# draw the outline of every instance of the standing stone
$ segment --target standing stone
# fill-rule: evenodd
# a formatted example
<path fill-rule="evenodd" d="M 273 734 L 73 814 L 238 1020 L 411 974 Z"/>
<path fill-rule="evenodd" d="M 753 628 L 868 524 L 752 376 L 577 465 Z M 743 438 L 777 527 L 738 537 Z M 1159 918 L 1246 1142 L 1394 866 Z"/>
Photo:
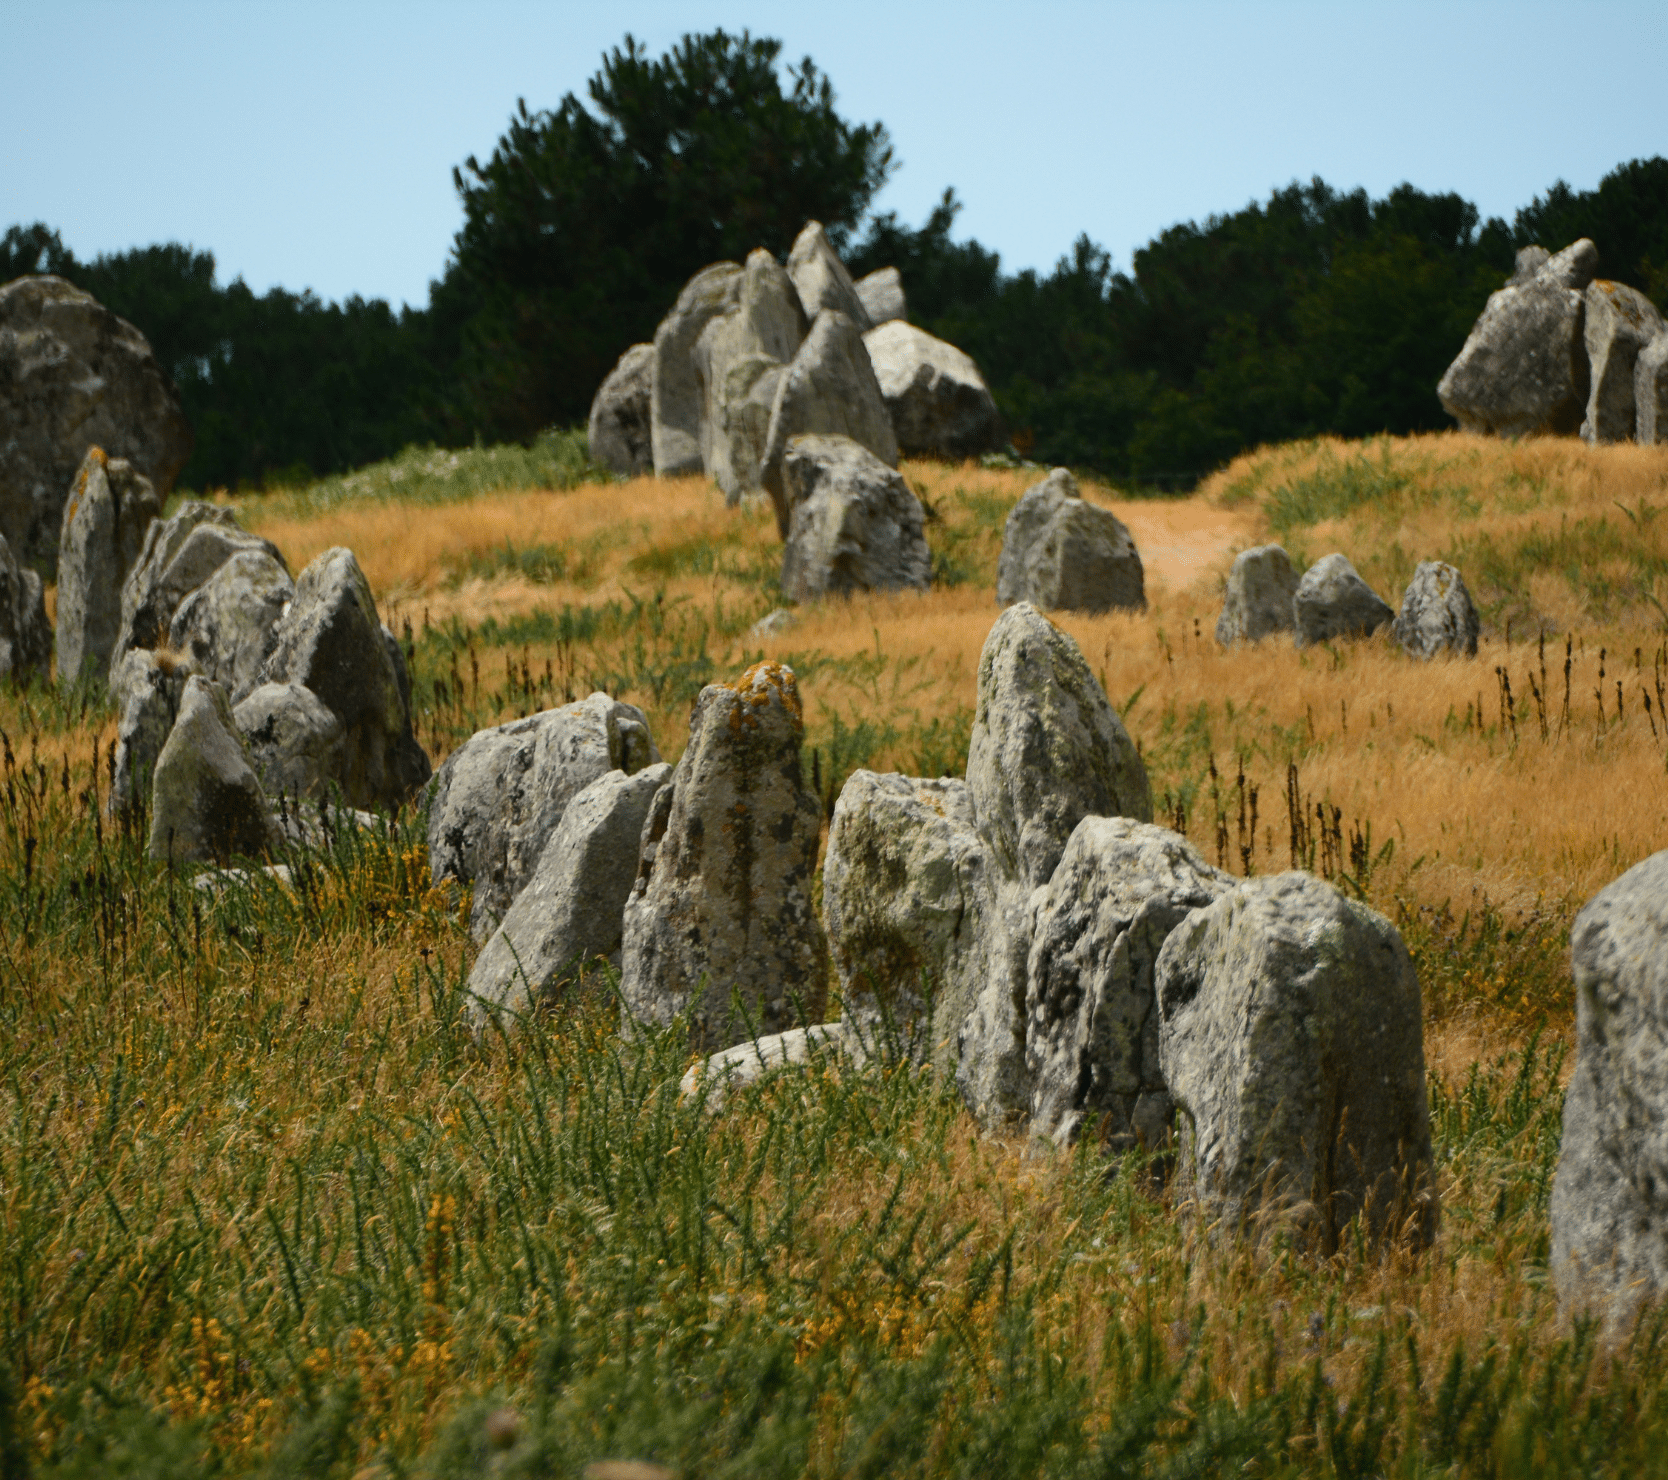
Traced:
<path fill-rule="evenodd" d="M 863 336 L 903 455 L 958 460 L 979 455 L 1000 443 L 1000 421 L 995 402 L 974 361 L 961 350 L 897 317 Z"/>
<path fill-rule="evenodd" d="M 792 670 L 766 661 L 748 669 L 734 685 L 709 684 L 698 697 L 690 720 L 691 739 L 669 785 L 659 793 L 643 832 L 638 876 L 625 909 L 621 989 L 628 1012 L 639 1020 L 663 1024 L 688 1011 L 692 1048 L 709 1052 L 754 1036 L 784 1032 L 798 1021 L 821 1022 L 826 996 L 826 941 L 811 896 L 822 810 L 801 779 L 801 706 Z"/>
<path fill-rule="evenodd" d="M 632 774 L 611 770 L 578 793 L 567 805 L 531 876 L 478 957 L 469 979 L 474 1020 L 482 1027 L 501 1008 L 522 1015 L 546 997 L 575 966 L 602 958 L 618 964 L 623 932 L 623 911 L 637 874 L 640 839 L 647 814 L 657 792 L 670 780 L 671 765 L 661 762 Z"/>
<path fill-rule="evenodd" d="M 275 643 L 277 622 L 297 590 L 282 560 L 263 548 L 246 548 L 238 550 L 180 604 L 169 627 L 168 644 L 173 650 L 190 655 L 200 673 L 225 687 L 235 707 L 262 682 L 263 667 Z"/>
<path fill-rule="evenodd" d="M 180 862 L 210 860 L 222 862 L 234 854 L 253 856 L 267 852 L 276 839 L 264 795 L 238 731 L 224 689 L 200 676 L 191 676 L 185 684 L 177 719 L 156 763 L 148 853 L 152 858 Z"/>
<path fill-rule="evenodd" d="M 1668 852 L 1659 852 L 1628 870 L 1585 905 L 1571 928 L 1571 951 L 1576 1000 L 1577 1059 L 1564 1103 L 1563 1136 L 1550 1202 L 1551 1268 L 1562 1305 L 1569 1311 L 1596 1313 L 1613 1334 L 1625 1334 L 1640 1308 L 1668 1293 L 1668 1058 L 1661 1047 L 1668 1032 Z"/>
<path fill-rule="evenodd" d="M 119 716 L 109 814 L 131 817 L 148 807 L 157 761 L 175 723 L 186 682 L 195 672 L 189 660 L 176 659 L 176 655 L 140 649 L 128 653 L 111 676 L 110 689 Z"/>
<path fill-rule="evenodd" d="M 138 560 L 147 529 L 160 513 L 160 504 L 151 483 L 128 460 L 108 458 L 101 447 L 89 448 L 65 504 L 58 551 L 56 661 L 59 680 L 74 683 L 88 667 L 105 680 L 121 626 L 120 596 L 126 576 Z"/>
<path fill-rule="evenodd" d="M 1238 641 L 1255 642 L 1273 633 L 1293 630 L 1294 624 L 1293 600 L 1300 582 L 1285 549 L 1276 543 L 1245 550 L 1236 557 L 1228 577 L 1222 610 L 1214 630 L 1217 643 L 1227 647 Z"/>
<path fill-rule="evenodd" d="M 1508 286 L 1518 286 L 1533 280 L 1540 269 L 1549 259 L 1551 255 L 1547 249 L 1538 245 L 1532 245 L 1521 248 L 1516 254 L 1514 274 L 1508 281 Z"/>
<path fill-rule="evenodd" d="M 1632 440 L 1636 429 L 1635 372 L 1640 352 L 1665 329 L 1663 318 L 1649 298 L 1632 287 L 1605 280 L 1595 280 L 1586 287 L 1584 341 L 1590 369 L 1590 389 L 1585 418 L 1579 431 L 1584 440 L 1595 445 Z"/>
<path fill-rule="evenodd" d="M 94 445 L 130 463 L 164 501 L 192 450 L 192 435 L 171 382 L 141 332 L 58 276 L 29 276 L 0 286 L 0 535 L 29 560 L 55 554 L 63 523 L 63 508 L 84 458 Z"/>
<path fill-rule="evenodd" d="M 1372 591 L 1343 554 L 1334 552 L 1317 562 L 1304 573 L 1293 600 L 1296 647 L 1302 647 L 1336 639 L 1368 636 L 1394 619 L 1397 613 Z"/>
<path fill-rule="evenodd" d="M 1234 878 L 1210 866 L 1184 838 L 1164 828 L 1120 818 L 1087 816 L 1078 824 L 1035 912 L 1027 975 L 1027 1061 L 1032 1085 L 1031 1132 L 1065 1143 L 1073 1139 L 1084 1116 L 1102 1116 L 1102 1136 L 1118 1151 L 1138 1144 L 1156 1151 L 1168 1137 L 1173 1108 L 1160 1067 L 1153 981 L 1154 965 L 1170 932 L 1194 909 L 1209 904 L 1235 885 Z"/>
<path fill-rule="evenodd" d="M 1460 573 L 1452 566 L 1437 560 L 1418 565 L 1393 626 L 1394 635 L 1409 655 L 1426 660 L 1444 651 L 1460 656 L 1475 657 L 1480 631 L 1480 618 Z"/>
<path fill-rule="evenodd" d="M 0 536 L 0 676 L 22 681 L 35 676 L 45 678 L 50 672 L 53 655 L 53 633 L 45 611 L 43 582 L 34 570 L 17 562 L 4 538 Z"/>
<path fill-rule="evenodd" d="M 653 471 L 652 392 L 655 346 L 650 342 L 629 347 L 600 386 L 592 402 L 588 423 L 588 447 L 591 460 L 622 476 L 637 476 Z"/>
<path fill-rule="evenodd" d="M 832 310 L 847 315 L 862 333 L 875 326 L 848 272 L 834 251 L 821 224 L 812 220 L 802 229 L 790 252 L 787 268 L 807 317 L 814 320 L 823 310 Z"/>
<path fill-rule="evenodd" d="M 1234 1228 L 1272 1216 L 1331 1253 L 1348 1222 L 1359 1214 L 1376 1234 L 1394 1228 L 1410 1214 L 1426 1239 L 1434 1233 L 1435 1217 L 1419 984 L 1401 936 L 1389 921 L 1305 873 L 1244 880 L 1171 930 L 1155 965 L 1161 1072 L 1183 1117 L 1178 1194 L 1194 1201 L 1200 1226 Z"/>
<path fill-rule="evenodd" d="M 1129 531 L 1111 512 L 1081 500 L 1074 477 L 1066 468 L 1056 468 L 1043 480 L 1028 490 L 1007 517 L 998 568 L 996 599 L 1004 607 L 1023 600 L 1046 610 L 1103 611 L 1114 608 L 1144 609 L 1144 567 Z"/>
<path fill-rule="evenodd" d="M 641 711 L 597 691 L 586 699 L 476 733 L 443 763 L 430 794 L 428 831 L 431 878 L 456 880 L 473 888 L 471 931 L 477 941 L 487 940 L 527 883 L 572 798 L 613 769 L 631 776 L 660 761 Z"/>
<path fill-rule="evenodd" d="M 297 683 L 263 683 L 233 708 L 233 720 L 249 751 L 252 765 L 268 798 L 285 797 L 299 801 L 326 798 L 331 782 L 343 775 L 344 726 L 331 709 L 312 691 Z"/>
<path fill-rule="evenodd" d="M 852 319 L 842 312 L 827 309 L 817 316 L 803 345 L 777 383 L 760 476 L 761 485 L 771 494 L 781 538 L 788 538 L 789 518 L 782 469 L 789 440 L 800 434 L 844 435 L 866 447 L 888 466 L 896 467 L 899 455 L 896 437 L 863 339 Z"/>
<path fill-rule="evenodd" d="M 900 272 L 896 267 L 886 267 L 875 271 L 856 281 L 854 288 L 872 324 L 877 327 L 890 321 L 907 319 L 907 304 Z"/>
<path fill-rule="evenodd" d="M 791 511 L 781 576 L 782 593 L 789 601 L 806 602 L 831 594 L 903 589 L 927 590 L 931 581 L 931 554 L 924 538 L 922 506 L 901 475 L 849 437 L 802 435 L 790 440 L 784 460 L 784 494 Z"/>
<path fill-rule="evenodd" d="M 1668 331 L 1657 336 L 1638 356 L 1635 368 L 1636 439 L 1642 446 L 1668 442 Z"/>
<path fill-rule="evenodd" d="M 685 286 L 671 311 L 656 329 L 651 382 L 651 440 L 654 470 L 661 478 L 702 473 L 701 450 L 702 397 L 694 359 L 695 346 L 707 324 L 736 303 L 743 269 L 733 262 L 721 262 L 702 269 Z"/>

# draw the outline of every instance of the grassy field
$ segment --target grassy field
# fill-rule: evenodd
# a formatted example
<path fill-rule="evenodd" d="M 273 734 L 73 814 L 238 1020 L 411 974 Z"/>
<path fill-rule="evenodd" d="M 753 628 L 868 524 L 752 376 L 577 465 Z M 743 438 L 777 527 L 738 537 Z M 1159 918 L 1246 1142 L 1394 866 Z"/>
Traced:
<path fill-rule="evenodd" d="M 1443 1225 L 1425 1254 L 1349 1242 L 1333 1260 L 1196 1242 L 1142 1168 L 979 1136 L 946 1087 L 919 1073 L 853 1073 L 832 1062 L 742 1091 L 715 1114 L 676 1099 L 686 1053 L 677 1031 L 623 1045 L 605 982 L 511 1038 L 472 1044 L 461 1008 L 471 958 L 466 902 L 428 882 L 419 817 L 396 817 L 375 837 L 341 829 L 290 891 L 258 882 L 212 894 L 142 857 L 142 841 L 99 820 L 113 718 L 85 694 L 0 694 L 0 1354 L 0 1475 L 577 1475 L 599 1459 L 652 1459 L 673 1475 L 1642 1474 L 1668 1469 L 1668 1395 L 1655 1317 L 1617 1348 L 1559 1320 L 1545 1278 L 1546 1208 L 1572 1037 L 1566 930 L 1583 899 L 1661 844 L 1668 805 L 1668 586 L 1668 451 L 1449 437 L 1276 447 L 1239 460 L 1187 501 L 1142 501 L 1087 487 L 1129 523 L 1149 566 L 1145 615 L 1064 617 L 1141 747 L 1166 818 L 1236 874 L 1311 866 L 1400 922 L 1423 980 Z M 410 630 L 420 738 L 437 762 L 477 728 L 602 688 L 643 707 L 667 759 L 681 752 L 694 694 L 766 654 L 792 663 L 807 705 L 806 769 L 830 804 L 855 766 L 960 773 L 1005 513 L 1037 473 L 906 463 L 925 502 L 939 583 L 929 595 L 828 603 L 768 641 L 749 629 L 779 602 L 774 521 L 695 480 L 597 483 L 569 442 L 520 454 L 424 454 L 240 508 L 298 567 L 333 543 L 355 548 L 396 631 Z M 1449 558 L 1467 575 L 1486 622 L 1478 660 L 1413 664 L 1387 641 L 1220 653 L 1210 635 L 1232 553 L 1272 537 L 1306 560 L 1339 548 L 1392 603 L 1418 559 Z"/>

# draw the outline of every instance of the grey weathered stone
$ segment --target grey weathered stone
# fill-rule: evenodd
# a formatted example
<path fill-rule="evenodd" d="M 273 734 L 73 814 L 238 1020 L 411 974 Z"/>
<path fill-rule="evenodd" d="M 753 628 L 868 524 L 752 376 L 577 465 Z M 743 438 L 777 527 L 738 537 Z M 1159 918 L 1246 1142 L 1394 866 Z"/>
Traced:
<path fill-rule="evenodd" d="M 1215 627 L 1215 639 L 1225 647 L 1237 641 L 1254 642 L 1273 633 L 1294 629 L 1293 600 L 1300 581 L 1283 546 L 1271 543 L 1242 551 L 1236 558 L 1228 575 L 1222 611 Z"/>
<path fill-rule="evenodd" d="M 798 615 L 791 607 L 777 607 L 753 624 L 749 629 L 749 637 L 755 641 L 766 641 L 781 637 L 798 625 L 800 619 Z"/>
<path fill-rule="evenodd" d="M 1592 239 L 1581 238 L 1548 257 L 1535 274 L 1535 281 L 1548 282 L 1560 287 L 1582 293 L 1596 276 L 1600 260 L 1598 251 Z"/>
<path fill-rule="evenodd" d="M 782 467 L 790 439 L 801 434 L 845 435 L 865 447 L 889 466 L 896 467 L 899 455 L 896 437 L 863 338 L 852 320 L 842 312 L 826 310 L 817 316 L 804 343 L 778 380 L 759 478 L 773 500 L 780 535 L 786 540 L 790 523 Z"/>
<path fill-rule="evenodd" d="M 263 668 L 275 642 L 277 622 L 297 590 L 283 562 L 264 548 L 246 548 L 238 550 L 180 604 L 169 627 L 168 646 L 191 656 L 199 672 L 224 686 L 235 707 L 261 683 Z"/>
<path fill-rule="evenodd" d="M 233 854 L 258 855 L 272 847 L 276 836 L 267 812 L 267 800 L 255 774 L 223 687 L 195 674 L 185 683 L 176 720 L 157 760 L 152 788 L 151 828 L 147 852 L 154 858 L 173 861 L 224 860 Z"/>
<path fill-rule="evenodd" d="M 1642 446 L 1668 442 L 1668 331 L 1653 340 L 1639 355 L 1635 367 L 1636 439 Z"/>
<path fill-rule="evenodd" d="M 1350 1220 L 1359 1214 L 1374 1233 L 1396 1228 L 1405 1217 L 1427 1238 L 1434 1233 L 1435 1209 L 1418 980 L 1401 936 L 1389 921 L 1306 873 L 1245 880 L 1175 926 L 1155 965 L 1160 1069 L 1182 1116 L 1179 1194 L 1192 1200 L 1201 1225 L 1230 1231 L 1248 1223 L 1286 1227 L 1329 1252 Z"/>
<path fill-rule="evenodd" d="M 791 513 L 784 549 L 781 582 L 783 596 L 799 603 L 853 592 L 904 589 L 926 590 L 931 582 L 931 553 L 924 538 L 922 506 L 901 475 L 848 436 L 800 435 L 789 441 L 783 463 L 784 495 Z"/>
<path fill-rule="evenodd" d="M 848 316 L 861 332 L 873 328 L 873 323 L 852 279 L 834 251 L 821 224 L 811 220 L 801 231 L 790 252 L 787 268 L 807 317 L 814 320 L 823 310 L 834 310 Z"/>
<path fill-rule="evenodd" d="M 149 805 L 157 760 L 174 726 L 185 684 L 195 671 L 189 660 L 173 653 L 139 649 L 129 652 L 113 672 L 109 687 L 119 717 L 109 811 L 116 816 L 129 815 Z"/>
<path fill-rule="evenodd" d="M 160 513 L 160 503 L 150 482 L 126 459 L 108 458 L 101 447 L 90 448 L 71 486 L 64 508 L 58 551 L 56 659 L 58 679 L 73 683 L 90 667 L 100 680 L 106 679 L 121 624 L 120 594 L 128 573 L 137 562 L 148 526 Z"/>
<path fill-rule="evenodd" d="M 1628 870 L 1599 893 L 1579 913 L 1571 929 L 1571 951 L 1576 1000 L 1576 1062 L 1564 1101 L 1563 1134 L 1550 1202 L 1551 1270 L 1564 1308 L 1597 1314 L 1613 1333 L 1624 1334 L 1641 1307 L 1668 1294 L 1668 1058 L 1662 1047 L 1668 1028 L 1668 852 L 1659 852 Z"/>
<path fill-rule="evenodd" d="M 1209 904 L 1236 884 L 1232 877 L 1210 866 L 1184 838 L 1164 828 L 1120 818 L 1088 816 L 1078 824 L 1034 912 L 1027 976 L 1027 1065 L 1031 1075 L 1031 1132 L 1065 1142 L 1074 1138 L 1085 1116 L 1102 1116 L 1102 1135 L 1118 1150 L 1139 1144 L 1156 1150 L 1168 1136 L 1172 1109 L 1159 1061 L 1152 971 L 1166 938 L 1191 910 Z"/>
<path fill-rule="evenodd" d="M 896 317 L 863 336 L 903 455 L 957 459 L 974 457 L 995 447 L 1000 443 L 1000 418 L 993 398 L 974 361 L 961 350 Z"/>
<path fill-rule="evenodd" d="M 234 707 L 233 720 L 248 747 L 252 764 L 268 797 L 312 800 L 327 796 L 331 782 L 342 774 L 345 731 L 340 719 L 317 695 L 299 683 L 263 683 Z"/>
<path fill-rule="evenodd" d="M 18 563 L 4 538 L 0 536 L 0 677 L 10 676 L 15 680 L 49 676 L 53 657 L 53 632 L 45 612 L 43 582 L 34 570 Z"/>
<path fill-rule="evenodd" d="M 369 583 L 351 550 L 335 546 L 316 557 L 297 578 L 293 599 L 272 630 L 270 653 L 260 675 L 263 682 L 304 684 L 323 701 L 342 723 L 344 733 L 339 783 L 345 801 L 352 807 L 395 806 L 409 799 L 430 777 L 430 763 L 412 731 L 408 689 L 378 615 Z"/>
<path fill-rule="evenodd" d="M 1404 649 L 1414 657 L 1428 659 L 1444 651 L 1460 656 L 1475 657 L 1480 629 L 1480 618 L 1461 575 L 1455 567 L 1439 561 L 1421 562 L 1404 594 L 1401 608 L 1394 621 L 1393 633 Z"/>
<path fill-rule="evenodd" d="M 588 422 L 588 447 L 591 460 L 625 477 L 653 472 L 652 393 L 655 346 L 650 342 L 628 347 L 596 392 L 590 410 Z"/>
<path fill-rule="evenodd" d="M 693 1047 L 710 1052 L 751 1036 L 785 1031 L 800 1016 L 820 1021 L 826 996 L 826 943 L 811 897 L 822 810 L 801 777 L 802 718 L 793 670 L 768 662 L 753 665 L 735 684 L 704 687 L 691 713 L 691 738 L 669 786 L 660 791 L 643 831 L 638 878 L 625 908 L 621 989 L 628 1012 L 641 1021 L 662 1024 L 687 1011 Z"/>
<path fill-rule="evenodd" d="M 1375 594 L 1342 553 L 1333 553 L 1316 562 L 1304 573 L 1293 599 L 1295 645 L 1301 647 L 1336 639 L 1367 636 L 1394 619 L 1397 613 Z"/>
<path fill-rule="evenodd" d="M 907 303 L 900 272 L 896 267 L 885 267 L 872 272 L 855 282 L 854 289 L 872 324 L 877 327 L 885 322 L 907 319 Z"/>
<path fill-rule="evenodd" d="M 1665 329 L 1664 322 L 1652 301 L 1633 287 L 1596 278 L 1585 289 L 1584 339 L 1590 374 L 1589 398 L 1580 434 L 1588 443 L 1605 444 L 1631 440 L 1636 432 L 1635 371 L 1640 352 Z"/>
<path fill-rule="evenodd" d="M 431 878 L 455 880 L 473 887 L 471 929 L 477 941 L 488 939 L 531 876 L 573 796 L 613 769 L 632 775 L 660 761 L 641 710 L 598 692 L 581 701 L 476 733 L 442 764 L 431 791 L 428 827 Z"/>
<path fill-rule="evenodd" d="M 623 930 L 623 911 L 637 874 L 640 840 L 648 811 L 658 790 L 670 780 L 671 765 L 661 762 L 629 775 L 620 770 L 609 771 L 576 794 L 565 808 L 530 877 L 477 958 L 469 979 L 476 1022 L 483 1025 L 500 1008 L 523 1014 L 548 995 L 576 965 L 602 958 L 618 964 Z"/>
<path fill-rule="evenodd" d="M 1143 563 L 1128 530 L 1111 512 L 1082 500 L 1074 477 L 1066 468 L 1056 468 L 1043 480 L 1029 488 L 1007 517 L 998 567 L 996 599 L 1003 607 L 1024 600 L 1044 609 L 1093 611 L 1145 607 Z"/>
<path fill-rule="evenodd" d="M 694 357 L 696 344 L 710 320 L 726 312 L 738 299 L 743 268 L 727 260 L 704 268 L 686 284 L 674 306 L 656 329 L 651 380 L 651 442 L 654 471 L 659 477 L 698 474 L 703 471 L 701 444 L 702 398 Z"/>
<path fill-rule="evenodd" d="M 716 1053 L 688 1069 L 680 1081 L 680 1098 L 693 1100 L 698 1094 L 707 1110 L 719 1109 L 728 1093 L 759 1080 L 771 1072 L 829 1059 L 852 1050 L 842 1023 L 833 1023 L 805 1026 L 739 1043 Z"/>
<path fill-rule="evenodd" d="M 1541 268 L 1549 260 L 1551 253 L 1544 247 L 1537 245 L 1530 245 L 1517 250 L 1515 262 L 1515 270 L 1507 285 L 1516 286 L 1532 281 Z"/>
<path fill-rule="evenodd" d="M 54 555 L 62 527 L 62 510 L 82 461 L 93 445 L 131 463 L 164 500 L 192 450 L 192 436 L 172 384 L 141 333 L 82 291 L 56 276 L 29 276 L 0 286 L 0 533 L 19 554 L 30 560 Z"/>

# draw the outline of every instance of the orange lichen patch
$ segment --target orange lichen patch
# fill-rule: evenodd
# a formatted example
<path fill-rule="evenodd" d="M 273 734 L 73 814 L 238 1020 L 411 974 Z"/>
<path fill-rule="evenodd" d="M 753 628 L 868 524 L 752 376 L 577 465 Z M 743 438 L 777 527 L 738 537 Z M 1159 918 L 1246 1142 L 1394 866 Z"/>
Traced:
<path fill-rule="evenodd" d="M 750 666 L 730 688 L 753 706 L 766 705 L 774 696 L 794 720 L 797 726 L 803 730 L 803 710 L 793 668 L 767 658 Z"/>

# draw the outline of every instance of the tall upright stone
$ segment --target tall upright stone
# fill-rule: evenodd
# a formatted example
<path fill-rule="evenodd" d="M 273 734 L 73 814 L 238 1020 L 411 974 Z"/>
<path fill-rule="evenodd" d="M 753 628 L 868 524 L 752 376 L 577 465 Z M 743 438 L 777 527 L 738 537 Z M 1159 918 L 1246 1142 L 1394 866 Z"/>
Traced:
<path fill-rule="evenodd" d="M 4 538 L 0 536 L 0 677 L 8 676 L 18 681 L 47 676 L 53 658 L 53 632 L 45 612 L 43 582 L 35 571 L 15 559 Z"/>
<path fill-rule="evenodd" d="M 1668 331 L 1656 337 L 1639 355 L 1635 367 L 1636 440 L 1643 446 L 1668 442 Z"/>
<path fill-rule="evenodd" d="M 125 459 L 109 458 L 100 446 L 90 448 L 75 478 L 65 504 L 58 551 L 56 659 L 58 679 L 72 683 L 90 669 L 101 680 L 105 680 L 121 627 L 121 590 L 128 573 L 137 562 L 148 527 L 160 515 L 160 503 L 149 480 Z"/>
<path fill-rule="evenodd" d="M 589 415 L 587 444 L 590 458 L 621 476 L 636 476 L 653 471 L 652 400 L 654 344 L 644 343 L 629 347 L 595 393 Z"/>
<path fill-rule="evenodd" d="M 696 344 L 709 323 L 732 307 L 739 296 L 742 269 L 738 264 L 725 261 L 705 267 L 686 284 L 673 307 L 656 329 L 651 382 L 651 443 L 655 474 L 664 477 L 698 474 L 703 471 L 701 447 L 702 396 L 694 356 Z"/>
<path fill-rule="evenodd" d="M 1031 487 L 1008 514 L 998 566 L 996 600 L 1003 606 L 1026 601 L 1046 610 L 1106 611 L 1113 608 L 1144 609 L 1144 566 L 1128 528 L 1109 511 L 1082 500 L 1075 477 L 1062 466 Z"/>
<path fill-rule="evenodd" d="M 807 223 L 796 239 L 790 252 L 787 268 L 807 317 L 814 320 L 822 311 L 830 310 L 845 314 L 863 333 L 875 326 L 849 273 L 834 251 L 821 224 L 814 220 Z"/>
<path fill-rule="evenodd" d="M 219 685 L 196 675 L 186 681 L 175 723 L 156 762 L 148 850 L 150 857 L 177 862 L 208 860 L 223 861 L 235 855 L 257 856 L 267 851 L 277 838 L 264 793 L 254 772 L 245 743 L 235 725 L 226 693 Z"/>
<path fill-rule="evenodd" d="M 1223 607 L 1214 630 L 1217 642 L 1225 647 L 1239 641 L 1255 642 L 1274 633 L 1294 630 L 1293 602 L 1300 580 L 1283 546 L 1268 544 L 1242 551 L 1235 559 L 1227 579 Z"/>
<path fill-rule="evenodd" d="M 1585 418 L 1579 431 L 1584 440 L 1595 445 L 1632 440 L 1636 430 L 1635 372 L 1640 353 L 1665 330 L 1664 320 L 1648 296 L 1626 285 L 1596 278 L 1585 290 L 1584 341 L 1589 364 L 1590 388 Z"/>

